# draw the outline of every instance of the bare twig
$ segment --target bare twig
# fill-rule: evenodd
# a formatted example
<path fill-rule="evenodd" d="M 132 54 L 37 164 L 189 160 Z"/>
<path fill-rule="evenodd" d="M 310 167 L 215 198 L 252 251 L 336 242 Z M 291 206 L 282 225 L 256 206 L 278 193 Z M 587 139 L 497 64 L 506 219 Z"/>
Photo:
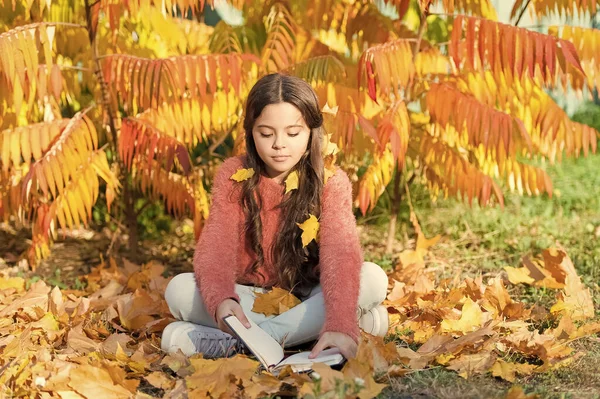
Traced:
<path fill-rule="evenodd" d="M 522 9 L 515 23 L 515 27 L 518 26 L 518 25 L 521 20 L 531 1 L 532 0 L 528 0 L 524 7 Z"/>

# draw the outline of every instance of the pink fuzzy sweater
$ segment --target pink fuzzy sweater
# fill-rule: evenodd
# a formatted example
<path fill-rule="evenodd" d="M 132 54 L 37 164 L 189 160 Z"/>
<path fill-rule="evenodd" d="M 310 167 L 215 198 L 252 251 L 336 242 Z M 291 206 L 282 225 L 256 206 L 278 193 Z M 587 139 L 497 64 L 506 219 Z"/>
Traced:
<path fill-rule="evenodd" d="M 267 278 L 259 280 L 252 275 L 247 275 L 245 271 L 256 257 L 244 238 L 244 217 L 240 200 L 241 184 L 229 179 L 239 168 L 243 168 L 244 155 L 227 159 L 220 167 L 215 177 L 212 193 L 213 201 L 208 219 L 197 243 L 194 258 L 195 277 L 208 312 L 214 317 L 219 303 L 228 298 L 239 299 L 233 288 L 236 283 L 241 284 L 269 287 L 274 284 L 277 274 L 272 262 L 270 249 L 274 242 L 281 216 L 281 210 L 274 207 L 283 200 L 285 186 L 265 176 L 260 177 L 259 190 L 263 200 L 261 214 L 265 263 L 259 270 Z M 352 187 L 348 176 L 339 168 L 325 185 L 322 200 L 319 236 L 320 260 L 320 279 L 326 310 L 326 322 L 321 332 L 344 332 L 358 342 L 359 330 L 356 315 L 360 273 L 363 258 L 356 227 L 356 221 L 352 212 Z"/>

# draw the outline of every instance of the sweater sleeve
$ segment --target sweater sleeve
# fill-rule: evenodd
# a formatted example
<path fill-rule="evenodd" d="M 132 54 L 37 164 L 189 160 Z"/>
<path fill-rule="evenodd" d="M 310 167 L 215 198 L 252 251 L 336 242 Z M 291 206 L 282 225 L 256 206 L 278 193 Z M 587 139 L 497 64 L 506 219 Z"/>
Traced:
<path fill-rule="evenodd" d="M 203 300 L 209 314 L 214 318 L 218 306 L 223 300 L 231 298 L 239 302 L 239 298 L 234 289 L 237 272 L 238 258 L 238 251 L 240 243 L 240 230 L 238 222 L 241 209 L 231 194 L 236 183 L 229 179 L 242 164 L 237 158 L 229 158 L 219 168 L 214 179 L 212 191 L 212 203 L 208 217 L 195 248 L 193 264 L 195 277 Z"/>
<path fill-rule="evenodd" d="M 357 318 L 357 312 L 360 277 L 360 271 L 363 261 L 363 256 L 361 248 L 355 219 L 352 208 L 352 184 L 344 171 L 338 169 L 334 175 L 329 179 L 324 189 L 320 222 L 319 244 L 320 250 L 320 278 L 326 311 L 326 319 L 321 334 L 325 332 L 343 332 L 358 341 L 360 335 Z"/>

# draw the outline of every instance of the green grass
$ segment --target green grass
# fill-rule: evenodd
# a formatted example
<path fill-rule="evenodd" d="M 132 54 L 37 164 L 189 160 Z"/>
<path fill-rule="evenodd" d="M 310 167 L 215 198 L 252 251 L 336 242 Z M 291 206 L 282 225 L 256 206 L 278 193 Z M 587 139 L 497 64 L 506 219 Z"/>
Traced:
<path fill-rule="evenodd" d="M 564 248 L 573 261 L 580 276 L 592 292 L 597 310 L 600 303 L 600 191 L 600 154 L 585 158 L 564 160 L 562 164 L 545 166 L 554 184 L 554 197 L 530 197 L 507 193 L 505 197 L 505 208 L 482 208 L 476 205 L 471 207 L 457 199 L 431 201 L 423 188 L 416 186 L 411 189 L 413 204 L 422 229 L 428 238 L 440 233 L 442 239 L 431 251 L 428 267 L 437 267 L 444 276 L 453 274 L 494 276 L 500 274 L 504 266 L 519 267 L 523 255 L 536 255 L 548 247 L 557 246 Z M 381 397 L 408 398 L 485 398 L 504 397 L 511 384 L 487 375 L 465 380 L 453 372 L 438 368 L 416 372 L 390 381 L 390 386 Z M 600 397 L 600 339 L 590 336 L 575 343 L 576 348 L 587 354 L 570 366 L 556 371 L 522 378 L 515 381 L 529 393 L 534 392 L 545 398 L 585 398 Z M 366 259 L 380 264 L 387 269 L 394 267 L 400 249 L 413 245 L 414 232 L 408 220 L 409 207 L 404 203 L 400 215 L 403 222 L 396 235 L 398 244 L 393 255 L 384 255 L 386 228 L 384 217 L 378 216 L 359 220 Z M 510 287 L 510 294 L 522 301 L 548 306 L 555 302 L 556 291 L 530 287 Z M 374 215 L 384 215 L 387 204 L 385 198 L 375 211 Z"/>

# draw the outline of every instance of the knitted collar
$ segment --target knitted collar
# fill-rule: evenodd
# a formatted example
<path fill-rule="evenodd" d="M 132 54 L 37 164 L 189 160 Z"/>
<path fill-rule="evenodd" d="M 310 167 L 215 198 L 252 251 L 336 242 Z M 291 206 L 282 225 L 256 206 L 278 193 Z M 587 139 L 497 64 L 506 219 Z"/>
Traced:
<path fill-rule="evenodd" d="M 279 184 L 276 180 L 265 175 L 261 175 L 259 179 L 259 188 L 264 200 L 268 198 L 268 202 L 274 202 L 278 203 L 282 200 L 285 190 L 285 184 Z"/>

